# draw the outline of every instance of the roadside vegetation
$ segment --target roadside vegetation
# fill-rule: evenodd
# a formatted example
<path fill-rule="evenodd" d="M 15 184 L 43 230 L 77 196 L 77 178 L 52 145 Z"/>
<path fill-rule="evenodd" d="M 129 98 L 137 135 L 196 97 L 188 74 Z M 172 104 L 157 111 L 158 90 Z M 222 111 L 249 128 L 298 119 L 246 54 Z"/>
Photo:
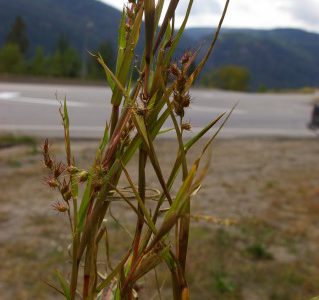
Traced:
<path fill-rule="evenodd" d="M 171 299 L 180 300 L 190 299 L 187 262 L 190 236 L 191 202 L 200 189 L 210 163 L 212 143 L 230 116 L 224 113 L 214 119 L 189 141 L 184 138 L 185 131 L 191 131 L 191 124 L 184 118 L 185 112 L 191 105 L 190 89 L 202 71 L 216 44 L 230 1 L 226 1 L 216 32 L 212 35 L 210 45 L 204 56 L 195 64 L 199 51 L 187 51 L 177 60 L 175 52 L 185 29 L 194 1 L 189 1 L 182 26 L 175 32 L 175 14 L 179 1 L 171 0 L 165 12 L 164 1 L 147 0 L 143 1 L 130 1 L 124 9 L 119 30 L 118 52 L 114 72 L 99 53 L 92 53 L 104 71 L 112 93 L 111 99 L 112 109 L 110 120 L 106 120 L 105 131 L 90 168 L 84 168 L 78 164 L 72 149 L 70 130 L 70 121 L 66 99 L 61 103 L 60 112 L 64 129 L 65 155 L 64 160 L 56 159 L 47 139 L 43 146 L 43 160 L 48 172 L 45 182 L 51 188 L 60 194 L 60 199 L 51 206 L 68 220 L 71 237 L 69 252 L 71 264 L 67 272 L 56 271 L 56 283 L 48 284 L 68 300 L 76 299 L 78 294 L 83 299 L 139 299 L 141 282 L 152 276 L 157 280 L 157 297 L 162 298 L 161 286 L 168 283 L 171 288 Z M 163 125 L 169 118 L 172 122 L 178 146 L 169 175 L 164 176 L 162 158 L 158 156 L 155 141 L 160 136 Z M 109 235 L 110 226 L 109 219 L 115 219 L 117 225 L 130 233 L 122 247 L 117 249 L 115 257 L 110 257 L 110 251 L 117 243 L 117 239 Z M 113 218 L 112 211 L 118 202 L 123 202 L 134 215 L 133 221 L 126 223 L 124 218 Z M 190 160 L 187 153 L 217 124 L 217 129 L 198 152 L 195 160 Z M 144 51 L 140 61 L 136 62 L 134 55 L 139 41 L 144 18 L 145 23 Z M 127 169 L 135 158 L 134 153 L 138 153 L 138 166 L 134 173 Z M 147 165 L 155 172 L 156 182 L 150 183 L 148 179 Z M 169 274 L 169 280 L 160 277 L 164 270 Z M 125 177 L 126 186 L 119 185 L 120 177 Z M 137 69 L 138 79 L 132 80 Z M 217 220 L 216 224 L 223 224 L 224 220 Z"/>
<path fill-rule="evenodd" d="M 21 145 L 25 145 L 32 146 L 33 150 L 37 148 L 37 140 L 34 138 L 29 136 L 25 136 L 9 134 L 3 134 L 1 135 L 0 136 L 0 149 L 3 148 L 7 148 L 16 146 Z"/>
<path fill-rule="evenodd" d="M 61 35 L 56 42 L 55 52 L 49 54 L 45 54 L 41 46 L 37 47 L 33 56 L 28 53 L 29 43 L 27 31 L 27 27 L 22 17 L 18 16 L 7 35 L 5 43 L 0 49 L 0 74 L 5 75 L 35 76 L 41 78 L 45 77 L 54 78 L 72 78 L 99 79 L 104 79 L 104 74 L 96 60 L 91 57 L 86 53 L 84 58 L 75 50 L 69 42 L 66 36 Z M 114 64 L 115 56 L 113 48 L 109 41 L 104 41 L 94 51 L 100 53 L 105 60 L 109 62 L 111 68 L 114 69 Z"/>
<path fill-rule="evenodd" d="M 220 68 L 216 70 L 215 69 L 209 72 L 206 72 L 201 82 L 204 87 L 215 88 L 225 90 L 244 91 L 248 91 L 250 88 L 250 75 L 249 71 L 245 68 L 240 66 L 232 65 L 228 65 L 230 66 L 225 66 Z"/>

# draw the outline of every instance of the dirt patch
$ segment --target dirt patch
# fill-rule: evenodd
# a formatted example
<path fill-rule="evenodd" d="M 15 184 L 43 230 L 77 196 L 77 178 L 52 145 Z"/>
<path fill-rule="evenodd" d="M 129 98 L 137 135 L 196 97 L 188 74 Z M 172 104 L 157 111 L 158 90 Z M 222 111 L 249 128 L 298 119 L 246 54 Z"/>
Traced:
<path fill-rule="evenodd" d="M 243 299 L 247 300 L 262 299 L 308 299 L 319 294 L 319 271 L 317 267 L 319 263 L 319 177 L 319 140 L 234 139 L 232 140 L 218 140 L 213 149 L 212 166 L 201 191 L 192 202 L 194 214 L 235 220 L 237 224 L 229 227 L 217 226 L 203 221 L 193 222 L 188 269 L 193 299 Z M 64 216 L 58 215 L 50 208 L 53 202 L 58 199 L 58 195 L 43 185 L 42 178 L 46 174 L 41 162 L 41 155 L 28 146 L 17 146 L 0 150 L 0 184 L 1 188 L 0 201 L 0 299 L 56 299 L 57 295 L 43 281 L 53 281 L 53 272 L 58 267 L 67 274 L 69 257 L 66 249 L 70 240 L 67 221 Z M 161 140 L 156 146 L 165 177 L 168 174 L 177 145 L 172 141 Z M 94 156 L 95 142 L 77 142 L 73 145 L 77 163 L 83 168 L 88 167 Z M 117 241 L 110 248 L 115 258 L 127 235 L 115 221 L 110 220 L 110 235 Z M 133 214 L 122 205 L 114 205 L 113 213 L 129 231 Z M 148 183 L 150 187 L 159 188 L 156 184 L 156 175 L 148 165 Z M 59 158 L 63 156 L 63 145 L 55 142 L 54 147 Z M 128 168 L 134 179 L 137 168 L 135 159 Z M 141 299 L 151 299 L 153 293 L 146 289 L 142 292 Z M 171 299 L 168 285 L 164 283 L 164 299 Z M 196 158 L 199 147 L 190 153 L 190 161 Z M 167 273 L 163 270 L 158 278 L 164 282 Z M 123 178 L 120 185 L 128 185 Z M 151 279 L 151 286 L 156 283 Z"/>

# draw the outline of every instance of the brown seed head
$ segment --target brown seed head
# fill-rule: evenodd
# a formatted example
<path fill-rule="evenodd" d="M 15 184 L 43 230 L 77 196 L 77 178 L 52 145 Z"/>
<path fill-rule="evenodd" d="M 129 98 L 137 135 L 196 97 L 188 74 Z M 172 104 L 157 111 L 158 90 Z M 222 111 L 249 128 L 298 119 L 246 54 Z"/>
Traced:
<path fill-rule="evenodd" d="M 53 162 L 49 155 L 44 155 L 44 164 L 48 169 L 52 170 L 53 166 Z"/>
<path fill-rule="evenodd" d="M 55 163 L 54 166 L 54 177 L 57 178 L 64 172 L 66 168 L 64 164 L 61 162 L 57 163 Z"/>
<path fill-rule="evenodd" d="M 188 91 L 182 98 L 183 98 L 183 100 L 182 104 L 183 108 L 188 108 L 190 105 L 191 101 L 191 97 Z"/>
<path fill-rule="evenodd" d="M 181 127 L 183 130 L 187 131 L 191 131 L 192 128 L 190 123 L 189 122 L 187 123 L 183 123 Z"/>
<path fill-rule="evenodd" d="M 57 188 L 59 185 L 56 179 L 54 178 L 45 178 L 44 180 L 47 185 L 52 188 Z"/>
<path fill-rule="evenodd" d="M 179 93 L 183 93 L 185 88 L 185 85 L 187 80 L 185 76 L 181 74 L 178 78 L 176 82 L 176 89 Z"/>
<path fill-rule="evenodd" d="M 69 210 L 67 206 L 62 203 L 58 201 L 57 201 L 53 204 L 52 205 L 53 209 L 57 211 L 58 212 L 63 213 L 68 211 Z"/>
<path fill-rule="evenodd" d="M 175 76 L 175 77 L 179 77 L 181 75 L 181 71 L 178 67 L 177 64 L 171 64 L 169 68 L 169 72 Z"/>
<path fill-rule="evenodd" d="M 184 65 L 188 63 L 192 55 L 193 54 L 189 51 L 188 51 L 184 53 L 181 59 L 181 63 Z"/>
<path fill-rule="evenodd" d="M 181 117 L 185 116 L 184 115 L 184 109 L 182 105 L 182 96 L 178 93 L 174 93 L 174 101 L 173 99 L 174 110 L 176 114 L 177 115 Z"/>
<path fill-rule="evenodd" d="M 48 153 L 49 151 L 49 142 L 47 138 L 46 138 L 44 142 L 43 149 L 43 151 L 44 153 Z"/>
<path fill-rule="evenodd" d="M 52 170 L 53 166 L 53 162 L 50 156 L 49 149 L 49 144 L 48 139 L 46 139 L 43 146 L 43 150 L 42 152 L 43 156 L 44 164 L 48 169 Z"/>
<path fill-rule="evenodd" d="M 64 178 L 61 189 L 61 193 L 64 194 L 68 192 L 69 188 L 69 183 L 68 185 L 66 181 Z"/>

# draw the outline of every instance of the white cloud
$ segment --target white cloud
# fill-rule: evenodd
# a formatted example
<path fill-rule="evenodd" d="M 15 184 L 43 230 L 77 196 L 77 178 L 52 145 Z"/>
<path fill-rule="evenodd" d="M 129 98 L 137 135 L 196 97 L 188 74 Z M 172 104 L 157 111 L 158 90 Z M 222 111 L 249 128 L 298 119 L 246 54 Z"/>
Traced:
<path fill-rule="evenodd" d="M 288 1 L 289 0 L 285 1 L 288 2 L 282 7 L 290 11 L 291 13 L 298 22 L 300 22 L 310 29 L 312 28 L 316 30 L 317 29 L 318 31 L 319 27 L 319 0 L 302 0 L 304 1 L 296 0 L 292 0 Z"/>
<path fill-rule="evenodd" d="M 225 20 L 225 27 L 246 28 L 267 28 L 288 27 L 305 29 L 319 32 L 319 0 L 241 0 L 231 0 L 228 13 Z M 189 26 L 216 26 L 223 7 L 226 0 L 194 0 L 194 4 L 192 14 L 189 20 Z M 186 10 L 188 4 L 188 0 L 180 0 L 177 18 L 177 23 L 181 23 L 183 14 Z M 100 0 L 121 9 L 125 1 L 120 0 Z"/>
<path fill-rule="evenodd" d="M 192 14 L 193 16 L 197 15 L 201 15 L 203 12 L 203 8 L 206 8 L 210 13 L 211 14 L 217 13 L 218 10 L 220 10 L 220 1 L 216 0 L 195 0 L 194 3 L 192 10 Z M 182 15 L 187 9 L 188 5 L 188 1 L 182 0 L 178 6 L 177 14 Z"/>

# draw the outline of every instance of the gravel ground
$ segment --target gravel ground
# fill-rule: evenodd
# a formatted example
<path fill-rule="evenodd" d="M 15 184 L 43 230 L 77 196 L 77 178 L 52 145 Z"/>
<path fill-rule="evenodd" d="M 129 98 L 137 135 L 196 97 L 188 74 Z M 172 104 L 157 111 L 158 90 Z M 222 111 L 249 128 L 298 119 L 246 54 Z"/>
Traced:
<path fill-rule="evenodd" d="M 200 221 L 193 224 L 189 261 L 189 277 L 193 293 L 191 299 L 242 299 L 246 300 L 265 299 L 308 299 L 319 294 L 319 248 L 318 244 L 319 236 L 319 139 L 259 139 L 249 138 L 218 140 L 212 150 L 212 165 L 201 190 L 192 203 L 193 215 L 204 215 L 233 220 L 238 224 L 232 227 L 223 227 Z M 57 266 L 68 274 L 68 257 L 65 250 L 69 239 L 66 217 L 53 212 L 51 204 L 58 199 L 58 195 L 43 185 L 42 179 L 45 174 L 40 153 L 26 145 L 0 149 L 0 288 L 0 299 L 57 299 L 56 294 L 43 282 L 52 280 L 52 274 Z M 165 177 L 172 164 L 177 147 L 172 140 L 162 140 L 155 145 Z M 81 167 L 88 167 L 94 156 L 96 142 L 78 141 L 73 144 L 76 160 Z M 129 226 L 133 216 L 129 210 L 120 205 L 114 208 L 114 214 L 124 219 L 123 224 Z M 148 165 L 147 177 L 149 186 L 157 188 L 155 174 Z M 62 158 L 63 148 L 62 143 L 58 141 L 52 144 L 57 156 Z M 121 244 L 121 234 L 115 234 L 114 252 Z M 128 168 L 133 177 L 136 173 L 136 158 Z M 171 299 L 168 290 L 168 285 L 164 285 L 163 299 Z M 151 293 L 145 289 L 140 299 L 151 299 Z M 194 160 L 199 152 L 199 147 L 190 153 L 190 161 Z M 114 225 L 111 229 L 115 232 L 121 231 Z M 126 186 L 126 182 L 121 179 L 121 185 Z"/>

